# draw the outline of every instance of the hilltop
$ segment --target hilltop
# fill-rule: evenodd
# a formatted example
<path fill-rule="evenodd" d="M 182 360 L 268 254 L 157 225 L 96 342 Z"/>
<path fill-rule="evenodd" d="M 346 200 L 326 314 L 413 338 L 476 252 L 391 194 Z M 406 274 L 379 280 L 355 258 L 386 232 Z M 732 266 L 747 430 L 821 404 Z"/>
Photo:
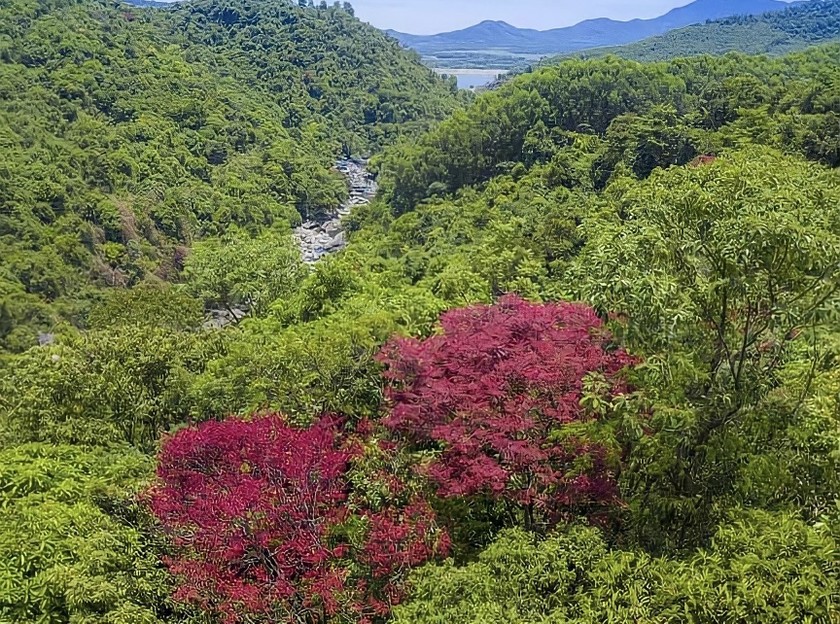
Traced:
<path fill-rule="evenodd" d="M 105 288 L 177 280 L 188 250 L 197 240 L 276 228 L 281 233 L 304 218 L 318 217 L 339 206 L 347 192 L 342 178 L 330 170 L 338 154 L 368 154 L 398 137 L 420 131 L 459 106 L 454 82 L 443 81 L 390 38 L 355 18 L 348 7 L 308 8 L 266 0 L 196 1 L 163 8 L 139 8 L 108 0 L 50 0 L 38 3 L 15 0 L 0 7 L 0 137 L 4 152 L 0 178 L 0 349 L 18 350 L 37 344 L 37 332 L 53 333 L 65 322 L 85 327 L 90 309 Z"/>
<path fill-rule="evenodd" d="M 610 54 L 641 61 L 652 61 L 703 54 L 723 54 L 734 51 L 755 54 L 781 55 L 816 45 L 840 41 L 840 2 L 836 0 L 814 0 L 807 3 L 797 4 L 784 10 L 757 15 L 733 17 L 687 27 L 625 46 L 586 50 L 581 56 L 596 57 Z"/>
<path fill-rule="evenodd" d="M 777 0 L 696 0 L 690 4 L 676 8 L 657 18 L 620 21 L 604 18 L 587 20 L 573 26 L 542 31 L 515 27 L 502 21 L 486 21 L 465 29 L 428 36 L 421 36 L 392 31 L 385 31 L 406 46 L 417 51 L 428 60 L 442 66 L 457 67 L 461 63 L 481 61 L 497 67 L 515 57 L 521 58 L 566 53 L 589 48 L 627 44 L 693 24 L 731 16 L 758 14 L 786 9 L 790 4 Z"/>

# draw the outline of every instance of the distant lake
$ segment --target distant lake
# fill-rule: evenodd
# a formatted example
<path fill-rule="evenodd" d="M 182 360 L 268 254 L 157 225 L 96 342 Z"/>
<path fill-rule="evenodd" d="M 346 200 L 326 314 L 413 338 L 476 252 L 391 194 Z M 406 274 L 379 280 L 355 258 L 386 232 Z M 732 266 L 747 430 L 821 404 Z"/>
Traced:
<path fill-rule="evenodd" d="M 455 76 L 457 80 L 458 87 L 462 89 L 471 89 L 486 86 L 495 81 L 499 75 L 507 74 L 507 70 L 501 69 L 457 69 L 435 68 L 437 74 Z"/>

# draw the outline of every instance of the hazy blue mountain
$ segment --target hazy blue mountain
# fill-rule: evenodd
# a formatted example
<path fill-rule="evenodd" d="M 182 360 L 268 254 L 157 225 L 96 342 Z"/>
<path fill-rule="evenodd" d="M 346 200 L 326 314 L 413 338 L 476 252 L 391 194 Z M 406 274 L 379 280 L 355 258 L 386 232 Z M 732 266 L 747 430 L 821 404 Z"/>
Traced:
<path fill-rule="evenodd" d="M 702 54 L 720 55 L 730 52 L 777 55 L 785 54 L 812 46 L 840 41 L 840 0 L 818 0 L 797 4 L 784 11 L 748 16 L 726 18 L 678 29 L 625 46 L 590 49 L 562 56 L 575 56 L 596 57 L 610 54 L 641 61 L 655 61 Z M 556 59 L 549 59 L 543 62 L 550 63 Z"/>
<path fill-rule="evenodd" d="M 791 5 L 779 0 L 697 0 L 687 6 L 676 8 L 664 15 L 653 19 L 637 19 L 625 22 L 604 18 L 588 20 L 572 26 L 544 31 L 518 28 L 504 22 L 486 21 L 466 29 L 429 36 L 412 35 L 393 31 L 386 31 L 405 45 L 428 57 L 434 57 L 441 53 L 492 50 L 513 54 L 544 55 L 571 52 L 588 48 L 628 44 L 682 27 L 731 16 L 759 14 L 782 10 Z"/>

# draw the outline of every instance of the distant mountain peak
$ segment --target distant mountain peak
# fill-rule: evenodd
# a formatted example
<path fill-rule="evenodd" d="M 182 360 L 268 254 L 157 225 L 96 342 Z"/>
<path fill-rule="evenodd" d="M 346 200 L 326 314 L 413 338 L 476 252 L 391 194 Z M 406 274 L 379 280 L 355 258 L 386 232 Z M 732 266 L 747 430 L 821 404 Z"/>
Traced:
<path fill-rule="evenodd" d="M 517 28 L 508 23 L 504 21 L 498 20 L 485 20 L 475 25 L 468 28 L 477 28 L 500 29 L 509 29 L 518 30 Z"/>
<path fill-rule="evenodd" d="M 443 33 L 446 34 L 451 34 L 461 32 L 475 32 L 498 33 L 518 33 L 522 30 L 502 20 L 485 20 L 477 24 L 458 31 L 453 31 L 453 33 Z"/>
<path fill-rule="evenodd" d="M 518 28 L 500 20 L 485 20 L 475 25 L 455 31 L 425 36 L 413 35 L 390 31 L 386 32 L 422 54 L 432 56 L 442 52 L 496 50 L 512 54 L 545 55 L 572 52 L 589 48 L 628 44 L 678 28 L 737 15 L 760 14 L 782 10 L 791 5 L 781 0 L 696 0 L 684 6 L 676 7 L 658 18 L 618 21 L 607 18 L 589 19 L 573 26 L 542 31 Z"/>

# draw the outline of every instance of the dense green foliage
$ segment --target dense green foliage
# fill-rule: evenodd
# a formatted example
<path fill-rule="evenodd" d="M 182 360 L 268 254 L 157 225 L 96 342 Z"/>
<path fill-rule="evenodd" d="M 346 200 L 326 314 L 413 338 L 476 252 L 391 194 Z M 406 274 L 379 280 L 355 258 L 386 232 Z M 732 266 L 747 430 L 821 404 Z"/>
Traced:
<path fill-rule="evenodd" d="M 365 42 L 381 40 L 342 8 L 202 2 L 153 11 L 95 2 L 19 0 L 0 9 L 1 136 L 0 190 L 0 620 L 17 623 L 216 623 L 208 613 L 194 613 L 172 601 L 172 547 L 206 574 L 189 530 L 177 544 L 145 510 L 156 454 L 186 426 L 239 414 L 237 421 L 187 428 L 203 440 L 198 458 L 221 456 L 243 499 L 260 503 L 252 515 L 220 487 L 206 517 L 223 508 L 255 529 L 248 548 L 228 552 L 208 531 L 203 539 L 237 576 L 245 566 L 258 598 L 281 556 L 259 537 L 285 527 L 281 517 L 262 525 L 275 502 L 250 486 L 265 475 L 249 471 L 270 455 L 258 449 L 249 464 L 226 433 L 229 424 L 248 439 L 254 413 L 279 413 L 277 430 L 310 424 L 324 414 L 342 414 L 338 436 L 352 461 L 335 494 L 368 504 L 377 525 L 370 552 L 393 564 L 388 539 L 399 540 L 400 519 L 386 514 L 392 503 L 424 498 L 451 539 L 453 560 L 416 569 L 392 618 L 399 622 L 826 622 L 837 621 L 840 523 L 840 264 L 840 47 L 828 46 L 777 59 L 732 55 L 646 64 L 612 58 L 573 61 L 517 78 L 417 137 L 418 128 L 457 104 L 447 86 L 386 42 L 368 54 Z M 444 497 L 433 481 L 435 466 L 459 453 L 496 461 L 490 447 L 476 448 L 466 430 L 494 435 L 492 397 L 531 396 L 532 390 L 551 405 L 534 405 L 541 418 L 565 405 L 564 429 L 549 422 L 536 454 L 514 434 L 498 464 L 531 460 L 562 442 L 596 432 L 609 451 L 610 509 L 596 515 L 569 504 L 551 523 L 527 521 L 528 507 L 505 497 L 461 496 L 454 476 Z M 605 356 L 625 350 L 637 365 L 622 372 L 622 393 L 559 348 L 554 361 L 530 357 L 548 345 L 530 334 L 526 359 L 513 359 L 526 319 L 513 315 L 504 333 L 478 323 L 472 338 L 446 345 L 476 369 L 441 383 L 444 358 L 383 376 L 382 345 L 436 345 L 447 337 L 438 320 L 450 309 L 495 302 L 509 292 L 521 310 L 584 309 Z M 405 132 L 374 159 L 383 192 L 346 219 L 349 247 L 308 268 L 301 264 L 287 225 L 344 197 L 345 187 L 329 167 L 336 152 L 374 149 Z M 443 427 L 425 439 L 387 425 L 397 398 L 410 414 L 433 408 Z M 195 466 L 174 463 L 172 475 L 197 471 L 196 481 L 171 480 L 176 492 L 218 486 Z M 563 478 L 602 470 L 594 453 L 576 453 Z M 348 58 L 370 60 L 378 75 L 338 79 Z M 351 544 L 368 529 L 336 521 L 328 539 Z M 306 556 L 294 560 L 296 580 L 316 569 L 342 594 L 329 565 L 306 567 Z M 517 363 L 534 387 L 500 365 L 492 378 L 477 374 L 487 362 Z M 192 503 L 178 493 L 171 501 L 192 527 Z M 295 603 L 311 624 L 324 622 L 326 611 Z M 490 305 L 444 316 L 480 319 Z M 382 602 L 368 620 L 382 622 L 393 604 Z M 435 384 L 410 386 L 421 366 Z M 305 490 L 318 482 L 306 470 L 295 478 Z M 517 492 L 535 486 L 511 471 Z M 205 312 L 228 308 L 228 324 Z M 282 469 L 270 482 L 285 492 Z M 538 414 L 515 414 L 533 426 Z M 239 617 L 234 599 L 225 616 Z"/>
<path fill-rule="evenodd" d="M 102 287 L 129 286 L 145 281 L 176 281 L 189 245 L 197 238 L 222 235 L 234 228 L 254 234 L 275 223 L 283 226 L 333 210 L 347 194 L 343 182 L 330 168 L 338 151 L 363 153 L 393 139 L 399 133 L 411 134 L 455 106 L 454 89 L 373 28 L 361 24 L 343 9 L 302 8 L 286 3 L 229 3 L 222 9 L 207 1 L 163 10 L 143 10 L 105 1 L 16 1 L 0 7 L 0 208 L 0 349 L 15 351 L 37 344 L 36 331 L 49 331 L 60 320 L 84 327 L 91 303 L 99 297 Z"/>
<path fill-rule="evenodd" d="M 831 46 L 777 60 L 731 55 L 718 60 L 706 57 L 644 65 L 611 57 L 598 62 L 571 61 L 526 75 L 479 100 L 468 112 L 458 112 L 419 140 L 391 151 L 380 163 L 386 197 L 397 213 L 407 211 L 422 199 L 481 182 L 517 165 L 528 167 L 538 163 L 551 163 L 564 186 L 601 189 L 622 167 L 643 178 L 656 167 L 687 163 L 698 154 L 718 153 L 721 149 L 755 143 L 803 153 L 807 157 L 835 167 L 840 161 L 837 102 L 840 79 L 840 46 Z M 583 176 L 564 181 L 563 176 Z"/>
<path fill-rule="evenodd" d="M 352 16 L 352 8 L 342 6 L 299 8 L 296 3 L 218 3 L 201 0 L 173 7 L 170 12 L 153 14 L 164 19 L 170 40 L 182 47 L 187 61 L 222 69 L 240 84 L 260 86 L 284 113 L 286 127 L 317 126 L 322 138 L 339 143 L 346 154 L 362 152 L 381 146 L 397 135 L 412 133 L 427 126 L 430 120 L 439 118 L 453 108 L 453 82 L 445 83 L 419 65 L 416 55 L 403 51 L 395 42 L 373 27 L 362 24 Z"/>
<path fill-rule="evenodd" d="M 146 529 L 145 512 L 125 499 L 151 470 L 149 458 L 127 447 L 117 447 L 110 451 L 87 451 L 79 447 L 30 444 L 0 452 L 0 593 L 0 619 L 11 622 L 54 622 L 81 621 L 100 624 L 158 624 L 174 612 L 168 598 L 170 583 L 156 553 L 156 540 Z"/>
<path fill-rule="evenodd" d="M 584 224 L 588 240 L 566 278 L 572 292 L 600 308 L 624 314 L 629 319 L 624 337 L 644 353 L 668 354 L 660 361 L 668 370 L 650 371 L 645 384 L 654 403 L 652 424 L 664 433 L 645 442 L 636 458 L 645 467 L 627 487 L 639 492 L 636 527 L 644 544 L 684 546 L 690 533 L 710 526 L 721 496 L 744 503 L 737 484 L 753 469 L 741 441 L 750 439 L 749 432 L 780 425 L 766 421 L 788 410 L 796 417 L 797 387 L 780 388 L 779 379 L 795 333 L 802 332 L 814 341 L 837 320 L 835 308 L 840 290 L 840 237 L 836 228 L 840 215 L 840 187 L 836 174 L 751 150 L 732 157 L 723 167 L 716 164 L 655 173 L 644 183 L 623 189 L 619 183 L 607 189 L 610 206 Z M 784 467 L 774 476 L 751 475 L 753 494 L 775 482 L 776 505 L 793 495 L 784 491 Z M 813 483 L 831 497 L 837 480 Z M 723 462 L 717 454 L 724 447 L 732 459 Z M 676 385 L 661 374 L 682 378 Z M 664 432 L 677 428 L 676 437 Z"/>
<path fill-rule="evenodd" d="M 837 41 L 840 37 L 840 2 L 836 0 L 815 0 L 801 3 L 782 11 L 760 15 L 740 16 L 712 21 L 671 31 L 636 43 L 615 47 L 594 48 L 578 54 L 587 58 L 594 58 L 610 54 L 637 61 L 656 61 L 701 54 L 722 54 L 735 51 L 751 54 L 763 54 L 780 55 L 803 49 L 817 44 Z M 551 63 L 557 60 L 548 59 L 542 63 Z"/>
<path fill-rule="evenodd" d="M 840 571 L 836 561 L 837 542 L 824 530 L 816 530 L 789 516 L 755 512 L 719 527 L 710 545 L 683 561 L 651 557 L 642 552 L 610 550 L 596 530 L 578 526 L 540 541 L 518 530 L 506 531 L 473 562 L 460 568 L 453 565 L 431 566 L 416 574 L 415 602 L 397 609 L 395 622 L 417 624 L 455 622 L 467 624 L 526 623 L 680 622 L 709 623 L 724 621 L 757 624 L 789 622 L 830 622 L 837 615 L 836 602 Z"/>

